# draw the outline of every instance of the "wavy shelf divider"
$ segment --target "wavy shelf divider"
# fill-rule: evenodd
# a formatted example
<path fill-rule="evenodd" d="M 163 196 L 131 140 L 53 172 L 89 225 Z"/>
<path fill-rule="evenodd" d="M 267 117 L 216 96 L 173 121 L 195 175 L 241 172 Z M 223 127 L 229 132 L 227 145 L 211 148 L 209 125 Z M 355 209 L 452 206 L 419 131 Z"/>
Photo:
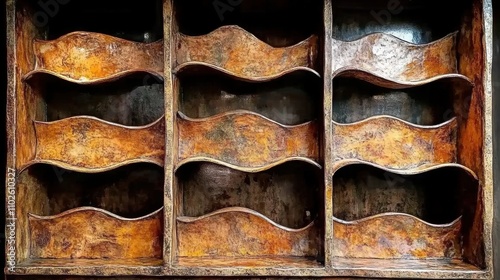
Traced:
<path fill-rule="evenodd" d="M 315 121 L 295 126 L 286 126 L 252 112 L 239 110 L 211 117 L 202 119 L 191 119 L 179 112 L 178 124 L 179 138 L 179 161 L 177 168 L 189 162 L 211 162 L 245 172 L 258 172 L 266 170 L 289 161 L 297 160 L 306 162 L 321 168 L 318 163 L 319 157 L 319 136 L 318 125 Z"/>
<path fill-rule="evenodd" d="M 427 44 L 418 45 L 407 42 L 391 35 L 380 33 L 374 33 L 357 40 L 349 42 L 333 39 L 332 53 L 333 57 L 333 77 L 341 76 L 358 78 L 383 87 L 397 89 L 412 87 L 429 83 L 441 79 L 451 79 L 472 85 L 471 81 L 466 77 L 457 73 L 456 44 L 456 32 L 437 41 Z"/>
<path fill-rule="evenodd" d="M 334 233 L 333 244 L 333 257 L 356 258 L 393 259 L 461 259 L 461 217 L 449 224 L 443 225 L 436 225 L 430 224 L 410 215 L 393 213 L 387 213 L 355 221 L 349 222 L 333 218 Z"/>
<path fill-rule="evenodd" d="M 40 73 L 46 73 L 77 84 L 90 84 L 111 81 L 133 73 L 144 72 L 162 78 L 164 66 L 163 59 L 163 40 L 152 43 L 138 43 L 98 33 L 84 32 L 73 32 L 52 41 L 35 40 L 33 46 L 36 59 L 35 69 L 26 75 L 24 79 L 29 79 L 33 76 Z"/>
<path fill-rule="evenodd" d="M 233 207 L 220 210 L 198 218 L 182 217 L 177 217 L 178 257 L 243 257 L 262 256 L 313 257 L 317 255 L 319 247 L 319 232 L 314 222 L 301 229 L 290 229 L 277 224 L 258 212 L 249 209 L 238 207 Z"/>
<path fill-rule="evenodd" d="M 443 124 L 435 126 L 421 126 L 412 124 L 390 116 L 377 116 L 358 122 L 350 124 L 340 124 L 333 121 L 333 152 L 335 161 L 334 166 L 335 170 L 346 161 L 370 162 L 391 169 L 400 169 L 404 170 L 447 163 L 456 162 L 457 148 L 457 120 L 454 118 Z"/>
<path fill-rule="evenodd" d="M 151 163 L 163 167 L 165 150 L 164 129 L 165 123 L 163 117 L 151 125 L 140 127 L 129 127 L 115 124 L 92 117 L 75 117 L 53 122 L 34 122 L 37 143 L 36 148 L 35 159 L 27 164 L 24 169 L 34 164 L 43 163 L 57 166 L 69 170 L 86 173 L 92 173 L 103 172 L 133 163 Z"/>
<path fill-rule="evenodd" d="M 127 259 L 154 258 L 158 259 L 162 257 L 163 237 L 163 208 L 147 216 L 135 219 L 125 219 L 104 210 L 90 207 L 82 207 L 54 216 L 45 217 L 29 214 L 30 244 L 32 259 Z"/>
<path fill-rule="evenodd" d="M 319 38 L 314 35 L 296 45 L 282 48 L 275 48 L 260 40 L 240 27 L 233 25 L 221 27 L 206 35 L 200 36 L 188 36 L 180 34 L 178 38 L 177 58 L 175 72 L 179 72 L 186 67 L 199 66 L 206 66 L 247 81 L 266 81 L 283 76 L 288 73 L 301 70 L 311 72 L 320 77 L 319 73 L 315 71 L 319 45 Z"/>

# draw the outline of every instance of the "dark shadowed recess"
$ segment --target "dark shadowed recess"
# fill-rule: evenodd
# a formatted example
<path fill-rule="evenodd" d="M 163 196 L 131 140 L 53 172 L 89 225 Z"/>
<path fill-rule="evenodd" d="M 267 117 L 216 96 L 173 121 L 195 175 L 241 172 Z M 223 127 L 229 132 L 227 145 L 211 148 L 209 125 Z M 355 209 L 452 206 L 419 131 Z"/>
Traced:
<path fill-rule="evenodd" d="M 56 14 L 51 16 L 47 25 L 47 39 L 55 39 L 70 32 L 79 31 L 98 32 L 138 42 L 152 42 L 163 38 L 162 4 L 162 0 L 132 1 L 110 0 L 103 1 L 101 0 L 71 0 L 66 4 L 61 4 Z M 32 1 L 37 11 L 42 8 L 37 6 L 39 1 Z"/>
<path fill-rule="evenodd" d="M 390 115 L 418 125 L 436 125 L 447 121 L 455 116 L 453 101 L 453 88 L 449 81 L 443 80 L 417 87 L 412 88 L 395 90 L 376 86 L 367 82 L 351 78 L 338 78 L 334 80 L 333 111 L 333 120 L 340 123 L 350 123 L 360 121 L 370 117 L 381 115 Z"/>
<path fill-rule="evenodd" d="M 321 118 L 322 106 L 322 79 L 311 73 L 301 71 L 292 73 L 272 81 L 259 83 L 252 83 L 236 80 L 226 75 L 212 71 L 207 74 L 196 73 L 180 75 L 180 87 L 179 110 L 191 118 L 204 118 L 236 110 L 248 110 L 259 114 L 285 125 L 295 125 Z"/>
<path fill-rule="evenodd" d="M 42 213 L 32 213 L 43 216 L 56 215 L 68 210 L 85 206 L 100 208 L 126 218 L 138 218 L 149 214 L 163 207 L 163 192 L 164 176 L 163 169 L 157 166 L 149 164 L 134 164 L 106 172 L 93 174 L 88 174 L 71 171 L 48 165 L 39 164 L 32 166 L 19 175 L 19 187 L 39 190 L 39 194 L 36 199 L 43 202 L 44 208 Z"/>
<path fill-rule="evenodd" d="M 42 75 L 38 76 L 43 83 L 38 83 L 39 86 L 33 87 L 42 95 L 45 102 L 46 116 L 46 121 L 55 121 L 70 117 L 81 116 L 92 116 L 107 121 L 119 124 L 131 126 L 140 126 L 150 124 L 157 120 L 164 115 L 164 90 L 163 83 L 159 78 L 143 73 L 137 73 L 113 82 L 107 82 L 103 84 L 93 85 L 80 85 L 69 82 L 47 75 Z"/>
<path fill-rule="evenodd" d="M 218 0 L 175 0 L 176 18 L 178 22 L 180 32 L 191 36 L 207 34 L 221 26 L 230 25 L 238 25 L 269 44 L 278 47 L 288 46 L 299 42 L 314 34 L 321 35 L 323 23 L 323 0 L 279 0 L 275 1 L 257 0 L 226 1 Z"/>
<path fill-rule="evenodd" d="M 375 32 L 383 32 L 413 43 L 427 43 L 442 38 L 448 34 L 459 30 L 460 22 L 460 18 L 463 13 L 466 3 L 470 3 L 470 0 L 446 0 L 442 1 L 424 0 L 375 0 L 371 1 L 357 0 L 339 0 L 333 2 L 333 37 L 342 40 L 351 41 Z"/>
<path fill-rule="evenodd" d="M 311 165 L 301 162 L 289 162 L 266 171 L 255 173 L 249 173 L 238 171 L 219 165 L 208 163 L 191 163 L 182 167 L 177 173 L 182 204 L 179 210 L 179 216 L 198 217 L 228 207 L 244 207 L 259 212 L 279 224 L 291 228 L 301 228 L 306 226 L 319 216 L 323 205 L 322 200 L 323 187 L 321 170 Z"/>
<path fill-rule="evenodd" d="M 340 219 L 351 221 L 365 218 L 380 214 L 391 212 L 409 214 L 434 224 L 445 224 L 450 223 L 463 215 L 466 221 L 473 216 L 476 201 L 477 181 L 462 170 L 457 168 L 443 168 L 417 175 L 405 176 L 399 175 L 368 166 L 360 165 L 352 165 L 340 169 L 333 177 L 334 190 L 333 194 L 334 216 Z"/>

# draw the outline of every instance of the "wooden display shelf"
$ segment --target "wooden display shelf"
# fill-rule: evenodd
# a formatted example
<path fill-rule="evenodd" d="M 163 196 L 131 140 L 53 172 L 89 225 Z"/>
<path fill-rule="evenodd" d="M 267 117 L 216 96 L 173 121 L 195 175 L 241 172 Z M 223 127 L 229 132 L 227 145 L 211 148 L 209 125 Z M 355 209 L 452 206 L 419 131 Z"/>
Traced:
<path fill-rule="evenodd" d="M 59 279 L 121 277 L 256 277 L 448 279 L 493 279 L 492 210 L 491 45 L 491 1 L 469 0 L 452 1 L 408 0 L 315 0 L 239 1 L 187 0 L 103 1 L 93 0 L 51 1 L 7 0 L 9 79 L 7 98 L 7 218 L 16 223 L 7 229 L 7 279 L 32 279 L 42 274 Z"/>

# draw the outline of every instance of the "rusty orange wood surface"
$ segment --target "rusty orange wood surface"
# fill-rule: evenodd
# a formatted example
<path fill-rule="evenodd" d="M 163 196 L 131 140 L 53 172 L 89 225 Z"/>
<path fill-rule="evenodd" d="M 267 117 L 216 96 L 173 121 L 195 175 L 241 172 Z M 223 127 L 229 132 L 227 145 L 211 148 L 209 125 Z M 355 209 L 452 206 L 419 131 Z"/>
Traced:
<path fill-rule="evenodd" d="M 461 259 L 461 218 L 449 224 L 445 225 L 432 225 L 414 217 L 409 215 L 388 213 L 352 222 L 346 222 L 334 218 L 334 227 L 333 250 L 334 257 L 359 258 L 393 259 L 397 258 L 404 259 L 441 259 L 448 258 Z"/>
<path fill-rule="evenodd" d="M 192 268 L 203 267 L 211 267 L 215 268 L 228 267 L 235 267 L 252 269 L 259 268 L 275 267 L 286 268 L 323 268 L 322 264 L 311 258 L 298 257 L 270 256 L 246 257 L 217 257 L 211 256 L 209 257 L 178 257 L 176 263 L 180 267 Z"/>
<path fill-rule="evenodd" d="M 234 207 L 220 210 L 199 218 L 177 217 L 178 256 L 182 257 L 235 256 L 316 256 L 319 248 L 317 243 L 319 237 L 314 222 L 302 229 L 289 229 L 275 223 L 259 213 L 245 208 Z"/>
<path fill-rule="evenodd" d="M 358 40 L 349 42 L 333 39 L 332 60 L 333 76 L 353 76 L 390 88 L 399 87 L 399 84 L 423 83 L 438 76 L 457 73 L 456 50 L 456 32 L 432 43 L 423 45 L 417 45 L 406 42 L 391 35 L 380 33 L 373 33 Z"/>
<path fill-rule="evenodd" d="M 417 126 L 389 116 L 379 116 L 351 124 L 343 124 L 333 123 L 333 139 L 334 171 L 345 161 L 355 161 L 368 162 L 392 169 L 412 169 L 441 164 L 456 162 L 456 152 L 457 122 L 455 118 L 441 125 L 435 126 Z"/>
<path fill-rule="evenodd" d="M 48 259 L 105 259 L 109 258 L 116 259 L 157 258 L 162 257 L 162 238 L 163 234 L 162 209 L 148 216 L 136 219 L 125 219 L 100 209 L 87 207 L 68 211 L 56 216 L 48 217 L 42 217 L 31 214 L 29 216 L 30 240 L 31 255 L 35 258 Z"/>
<path fill-rule="evenodd" d="M 179 143 L 179 166 L 188 162 L 207 161 L 220 164 L 246 172 L 259 172 L 290 160 L 302 160 L 318 166 L 319 152 L 318 126 L 316 122 L 310 122 L 296 126 L 284 126 L 255 113 L 240 110 L 203 119 L 191 119 L 181 114 L 178 119 Z"/>
<path fill-rule="evenodd" d="M 484 276 L 484 273 L 477 267 L 458 259 L 384 259 L 362 258 L 355 258 L 333 257 L 333 267 L 336 269 L 348 271 L 351 276 L 353 274 L 359 277 L 365 278 L 363 271 L 369 269 L 377 271 L 397 271 L 401 273 L 402 277 L 409 274 L 413 271 L 416 271 L 415 275 L 421 275 L 421 271 L 428 271 L 429 275 L 436 274 L 440 274 L 444 271 L 449 271 L 451 274 L 456 275 L 458 271 L 468 274 L 475 273 L 473 274 L 479 273 L 479 275 Z M 444 279 L 452 279 L 457 276 L 449 276 Z M 359 278 L 348 278 L 350 280 L 357 279 Z"/>
<path fill-rule="evenodd" d="M 129 73 L 140 72 L 147 72 L 159 77 L 163 76 L 163 41 L 148 44 L 129 41 L 103 34 L 86 32 L 73 32 L 58 39 L 51 41 L 34 40 L 34 53 L 36 57 L 35 69 L 26 76 L 26 79 L 37 73 L 48 73 L 69 81 L 82 84 L 112 80 Z"/>
<path fill-rule="evenodd" d="M 316 63 L 318 50 L 318 38 L 314 35 L 303 41 L 293 46 L 281 48 L 275 48 L 265 43 L 241 28 L 237 26 L 223 26 L 207 35 L 199 36 L 188 36 L 180 34 L 178 38 L 177 57 L 177 64 L 176 71 L 180 71 L 184 67 L 196 65 L 204 65 L 238 77 L 244 79 L 257 81 L 260 80 L 267 80 L 278 77 L 297 70 L 304 70 L 313 72 L 319 76 L 315 69 L 317 67 Z"/>
<path fill-rule="evenodd" d="M 163 117 L 149 126 L 139 127 L 128 127 L 114 124 L 91 117 L 75 117 L 53 122 L 35 122 L 35 127 L 37 142 L 35 159 L 29 165 L 37 163 L 49 163 L 70 170 L 84 172 L 101 172 L 133 163 L 144 162 L 163 166 L 165 141 L 164 140 L 164 121 Z"/>

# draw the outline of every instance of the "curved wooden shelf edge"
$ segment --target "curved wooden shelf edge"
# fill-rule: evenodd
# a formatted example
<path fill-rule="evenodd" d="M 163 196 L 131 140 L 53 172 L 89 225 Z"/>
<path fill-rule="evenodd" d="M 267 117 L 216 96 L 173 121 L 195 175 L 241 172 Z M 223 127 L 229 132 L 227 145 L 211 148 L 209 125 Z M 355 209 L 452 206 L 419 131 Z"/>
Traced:
<path fill-rule="evenodd" d="M 306 162 L 321 168 L 317 161 L 319 157 L 318 128 L 316 121 L 310 122 L 295 126 L 285 126 L 256 113 L 243 110 L 237 110 L 207 118 L 199 119 L 191 119 L 179 112 L 177 121 L 179 134 L 179 160 L 176 169 L 187 163 L 205 161 L 214 163 L 245 172 L 260 172 L 284 163 L 297 160 Z"/>
<path fill-rule="evenodd" d="M 291 157 L 287 158 L 274 162 L 265 165 L 254 167 L 244 167 L 232 164 L 216 159 L 209 157 L 194 157 L 187 159 L 183 160 L 178 163 L 175 169 L 176 172 L 185 165 L 192 163 L 201 163 L 203 162 L 210 163 L 226 167 L 235 170 L 250 173 L 257 173 L 269 170 L 275 167 L 291 162 L 303 162 L 311 165 L 319 169 L 323 169 L 321 165 L 315 161 L 308 158 L 300 157 Z"/>
<path fill-rule="evenodd" d="M 289 229 L 274 222 L 260 213 L 249 209 L 238 207 L 233 207 L 220 210 L 198 218 L 182 217 L 177 217 L 177 234 L 179 242 L 179 257 L 230 256 L 314 256 L 317 252 L 317 229 L 313 222 L 301 229 Z"/>
<path fill-rule="evenodd" d="M 386 213 L 362 219 L 348 222 L 333 217 L 334 235 L 334 248 L 333 253 L 335 257 L 360 258 L 377 258 L 392 259 L 396 258 L 405 259 L 440 259 L 444 258 L 457 259 L 461 258 L 461 232 L 462 216 L 448 224 L 437 225 L 428 223 L 412 215 L 396 213 Z"/>
<path fill-rule="evenodd" d="M 140 73 L 151 75 L 158 79 L 159 81 L 163 81 L 164 77 L 162 72 L 155 72 L 148 69 L 139 69 L 127 70 L 119 72 L 118 73 L 101 78 L 91 79 L 76 79 L 72 78 L 67 75 L 60 74 L 53 71 L 48 70 L 44 69 L 38 69 L 31 71 L 23 77 L 23 81 L 28 82 L 38 75 L 46 75 L 53 76 L 59 79 L 76 84 L 81 85 L 95 85 L 107 83 L 116 81 L 126 77 L 134 75 Z"/>
<path fill-rule="evenodd" d="M 264 76 L 251 76 L 241 75 L 237 73 L 229 71 L 223 68 L 210 64 L 202 62 L 188 62 L 180 65 L 176 67 L 173 71 L 174 74 L 182 75 L 182 74 L 190 72 L 191 68 L 196 70 L 205 68 L 209 71 L 213 71 L 241 81 L 248 82 L 257 83 L 262 82 L 266 82 L 281 78 L 293 73 L 300 72 L 309 73 L 314 76 L 319 78 L 322 76 L 316 70 L 306 67 L 294 67 L 272 75 Z"/>
<path fill-rule="evenodd" d="M 426 165 L 442 164 L 456 161 L 457 153 L 457 120 L 454 118 L 442 124 L 433 126 L 426 126 L 416 125 L 391 116 L 385 116 L 372 117 L 358 122 L 347 124 L 340 124 L 333 121 L 333 136 L 332 147 L 335 161 L 354 159 L 375 163 L 392 169 L 408 169 Z"/>
<path fill-rule="evenodd" d="M 339 170 L 352 165 L 364 165 L 369 166 L 385 171 L 398 175 L 405 176 L 410 176 L 422 174 L 446 168 L 455 168 L 465 172 L 468 176 L 476 181 L 479 181 L 479 179 L 475 173 L 470 169 L 460 164 L 455 163 L 437 164 L 425 164 L 414 168 L 404 169 L 395 169 L 389 168 L 370 162 L 354 159 L 348 160 L 343 160 L 336 163 L 334 167 L 333 175 L 335 175 Z"/>
<path fill-rule="evenodd" d="M 198 36 L 187 36 L 180 33 L 177 54 L 177 65 L 174 72 L 180 72 L 183 68 L 195 65 L 201 65 L 215 69 L 227 74 L 249 81 L 265 81 L 280 77 L 291 72 L 301 70 L 313 72 L 316 76 L 320 76 L 319 72 L 315 71 L 318 52 L 318 38 L 315 34 L 295 45 L 282 48 L 275 48 L 260 40 L 237 25 L 230 25 L 221 27 L 206 35 Z"/>
<path fill-rule="evenodd" d="M 24 76 L 24 80 L 28 80 L 34 76 L 41 73 L 52 75 L 67 81 L 79 84 L 94 84 L 112 81 L 131 74 L 144 72 L 163 79 L 163 40 L 152 43 L 141 43 L 130 41 L 99 33 L 85 32 L 73 32 L 51 41 L 35 40 L 33 46 L 36 60 L 35 69 Z"/>
<path fill-rule="evenodd" d="M 101 209 L 90 207 L 81 207 L 64 212 L 54 216 L 40 216 L 29 213 L 30 245 L 32 257 L 44 259 L 94 259 L 98 258 L 115 259 L 160 258 L 162 254 L 163 208 L 143 217 L 132 219 L 127 219 Z"/>
<path fill-rule="evenodd" d="M 459 74 L 446 74 L 433 77 L 426 79 L 415 81 L 409 81 L 395 80 L 389 79 L 385 77 L 374 74 L 374 73 L 349 67 L 344 67 L 346 68 L 339 69 L 338 72 L 334 73 L 334 77 L 342 77 L 353 78 L 370 83 L 377 86 L 386 88 L 391 89 L 404 89 L 417 87 L 437 82 L 443 82 L 448 81 L 453 84 L 454 84 L 459 88 L 466 89 L 469 91 L 471 91 L 474 85 L 471 80 L 467 77 L 463 75 Z"/>
<path fill-rule="evenodd" d="M 333 67 L 332 72 L 334 78 L 344 72 L 351 72 L 349 76 L 359 76 L 379 85 L 393 88 L 397 88 L 414 86 L 437 76 L 452 74 L 457 72 L 456 47 L 456 39 L 457 31 L 437 41 L 427 44 L 419 45 L 411 44 L 393 36 L 383 33 L 376 33 L 370 34 L 358 40 L 349 42 L 334 39 L 332 48 L 333 58 Z"/>
<path fill-rule="evenodd" d="M 22 167 L 21 172 L 33 165 L 42 163 L 54 165 L 68 170 L 87 173 L 97 173 L 107 171 L 131 164 L 138 163 L 150 163 L 163 167 L 164 161 L 164 116 L 150 125 L 135 127 L 124 126 L 101 120 L 94 117 L 83 116 L 69 118 L 53 122 L 34 122 L 36 138 L 37 138 L 35 158 Z"/>
<path fill-rule="evenodd" d="M 229 207 L 227 208 L 221 209 L 199 217 L 187 217 L 183 216 L 181 217 L 177 217 L 177 221 L 184 223 L 193 223 L 205 220 L 215 216 L 228 214 L 229 213 L 238 213 L 255 216 L 282 230 L 290 232 L 299 232 L 304 231 L 312 227 L 315 223 L 314 221 L 302 228 L 298 229 L 294 229 L 283 226 L 275 222 L 261 213 L 254 210 L 242 207 Z"/>

